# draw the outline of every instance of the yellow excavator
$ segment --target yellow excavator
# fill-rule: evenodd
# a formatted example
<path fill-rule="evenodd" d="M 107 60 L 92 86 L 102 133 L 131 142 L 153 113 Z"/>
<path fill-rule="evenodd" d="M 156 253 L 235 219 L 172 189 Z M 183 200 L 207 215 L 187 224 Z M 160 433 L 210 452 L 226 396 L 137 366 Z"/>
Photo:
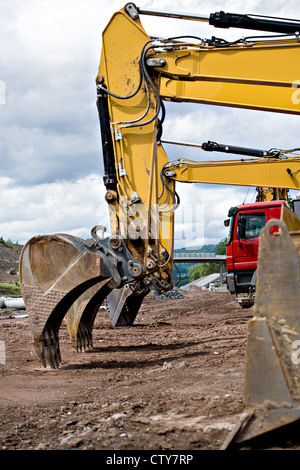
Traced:
<path fill-rule="evenodd" d="M 27 242 L 20 256 L 20 276 L 22 293 L 28 314 L 36 351 L 43 365 L 55 368 L 60 366 L 59 330 L 62 320 L 66 318 L 71 341 L 78 352 L 91 347 L 93 323 L 100 306 L 105 302 L 113 325 L 129 325 L 133 323 L 145 296 L 151 289 L 161 293 L 173 288 L 174 213 L 181 201 L 175 183 L 209 183 L 267 188 L 300 189 L 300 160 L 297 148 L 264 150 L 240 147 L 208 141 L 200 146 L 203 151 L 228 153 L 231 157 L 224 160 L 193 161 L 187 158 L 167 159 L 162 136 L 166 112 L 164 101 L 189 102 L 300 115 L 297 80 L 300 76 L 300 21 L 252 15 L 242 15 L 219 12 L 207 17 L 141 9 L 131 2 L 113 15 L 103 32 L 100 65 L 96 80 L 97 99 L 103 154 L 105 195 L 110 217 L 110 236 L 105 236 L 105 227 L 96 225 L 86 240 L 66 234 L 37 235 Z M 295 213 L 283 204 L 280 220 L 270 220 L 261 232 L 254 318 L 249 322 L 246 358 L 245 391 L 245 414 L 225 446 L 239 443 L 300 418 L 300 372 L 297 363 L 297 342 L 300 338 L 299 304 L 300 288 L 299 262 L 300 242 L 300 222 Z M 227 41 L 214 36 L 210 39 L 192 36 L 164 38 L 151 37 L 145 31 L 140 19 L 142 15 L 153 15 L 210 23 L 213 27 L 227 28 L 232 27 L 274 33 L 270 35 L 253 34 L 234 41 Z"/>

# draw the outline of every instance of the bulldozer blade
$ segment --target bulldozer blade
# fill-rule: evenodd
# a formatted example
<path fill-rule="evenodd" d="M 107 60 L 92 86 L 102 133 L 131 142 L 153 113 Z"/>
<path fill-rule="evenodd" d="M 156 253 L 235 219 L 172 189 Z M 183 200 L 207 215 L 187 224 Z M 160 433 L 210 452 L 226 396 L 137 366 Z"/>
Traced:
<path fill-rule="evenodd" d="M 58 333 L 62 320 L 69 311 L 68 325 L 73 343 L 79 349 L 85 348 L 91 344 L 91 331 L 94 318 L 99 305 L 110 291 L 122 282 L 113 256 L 109 256 L 109 252 L 101 250 L 94 244 L 90 244 L 79 238 L 63 234 L 56 234 L 34 237 L 24 246 L 20 256 L 20 273 L 21 289 L 33 336 L 35 349 L 44 367 L 48 364 L 53 368 L 57 368 L 61 361 Z M 92 297 L 89 291 L 86 296 L 87 290 L 95 287 Z"/>
<path fill-rule="evenodd" d="M 145 296 L 149 291 L 148 287 L 143 286 L 139 283 L 132 284 L 134 285 L 127 284 L 122 288 L 111 291 L 105 300 L 105 304 L 113 326 L 128 326 L 133 324 Z"/>
<path fill-rule="evenodd" d="M 266 441 L 276 435 L 277 440 L 292 440 L 293 436 L 289 435 L 290 430 L 300 421 L 300 355 L 300 323 L 299 310 L 300 288 L 300 232 L 289 232 L 284 222 L 277 220 L 270 220 L 261 233 L 260 240 L 255 309 L 254 317 L 248 324 L 245 370 L 244 399 L 245 411 L 236 427 L 222 446 L 225 449 L 247 445 L 259 446 L 259 441 Z M 271 229 L 275 226 L 279 227 L 279 232 L 272 236 Z"/>

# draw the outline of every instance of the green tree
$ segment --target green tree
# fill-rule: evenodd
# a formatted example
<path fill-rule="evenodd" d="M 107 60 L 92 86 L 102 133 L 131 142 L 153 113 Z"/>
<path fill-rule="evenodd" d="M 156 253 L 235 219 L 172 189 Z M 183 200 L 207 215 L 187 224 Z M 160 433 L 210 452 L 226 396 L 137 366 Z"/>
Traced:
<path fill-rule="evenodd" d="M 220 269 L 220 265 L 216 263 L 203 263 L 199 264 L 194 264 L 189 268 L 188 273 L 188 282 L 192 282 L 202 277 L 215 273 L 219 272 Z M 216 255 L 226 255 L 227 238 L 224 238 L 216 245 L 215 250 Z"/>
<path fill-rule="evenodd" d="M 215 253 L 218 255 L 226 255 L 226 249 L 227 241 L 227 237 L 226 237 L 220 241 L 216 246 Z"/>
<path fill-rule="evenodd" d="M 214 263 L 202 263 L 200 264 L 195 264 L 190 268 L 188 272 L 188 276 L 189 282 L 192 282 L 200 278 L 219 271 L 219 265 Z"/>
<path fill-rule="evenodd" d="M 291 210 L 292 209 L 293 211 L 293 199 L 290 195 L 289 197 L 288 195 L 287 202 Z"/>

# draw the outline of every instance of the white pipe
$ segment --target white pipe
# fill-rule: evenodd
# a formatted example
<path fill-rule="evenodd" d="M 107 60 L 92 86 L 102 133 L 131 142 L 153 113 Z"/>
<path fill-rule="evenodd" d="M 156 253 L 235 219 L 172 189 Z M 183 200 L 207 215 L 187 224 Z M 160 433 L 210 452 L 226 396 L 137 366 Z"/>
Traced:
<path fill-rule="evenodd" d="M 12 308 L 21 309 L 25 309 L 25 306 L 23 298 L 12 298 L 10 299 L 6 299 L 4 302 L 4 308 Z"/>

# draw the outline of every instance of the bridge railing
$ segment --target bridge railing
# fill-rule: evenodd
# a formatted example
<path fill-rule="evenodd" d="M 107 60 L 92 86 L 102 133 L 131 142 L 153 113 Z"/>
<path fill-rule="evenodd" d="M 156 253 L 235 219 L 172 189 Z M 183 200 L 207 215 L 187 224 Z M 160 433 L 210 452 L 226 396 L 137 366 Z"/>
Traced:
<path fill-rule="evenodd" d="M 183 259 L 192 258 L 200 258 L 198 259 L 207 258 L 217 258 L 226 259 L 226 255 L 217 255 L 214 253 L 209 253 L 205 252 L 203 253 L 199 252 L 195 252 L 177 253 L 175 251 L 174 256 L 176 258 L 185 258 Z"/>

